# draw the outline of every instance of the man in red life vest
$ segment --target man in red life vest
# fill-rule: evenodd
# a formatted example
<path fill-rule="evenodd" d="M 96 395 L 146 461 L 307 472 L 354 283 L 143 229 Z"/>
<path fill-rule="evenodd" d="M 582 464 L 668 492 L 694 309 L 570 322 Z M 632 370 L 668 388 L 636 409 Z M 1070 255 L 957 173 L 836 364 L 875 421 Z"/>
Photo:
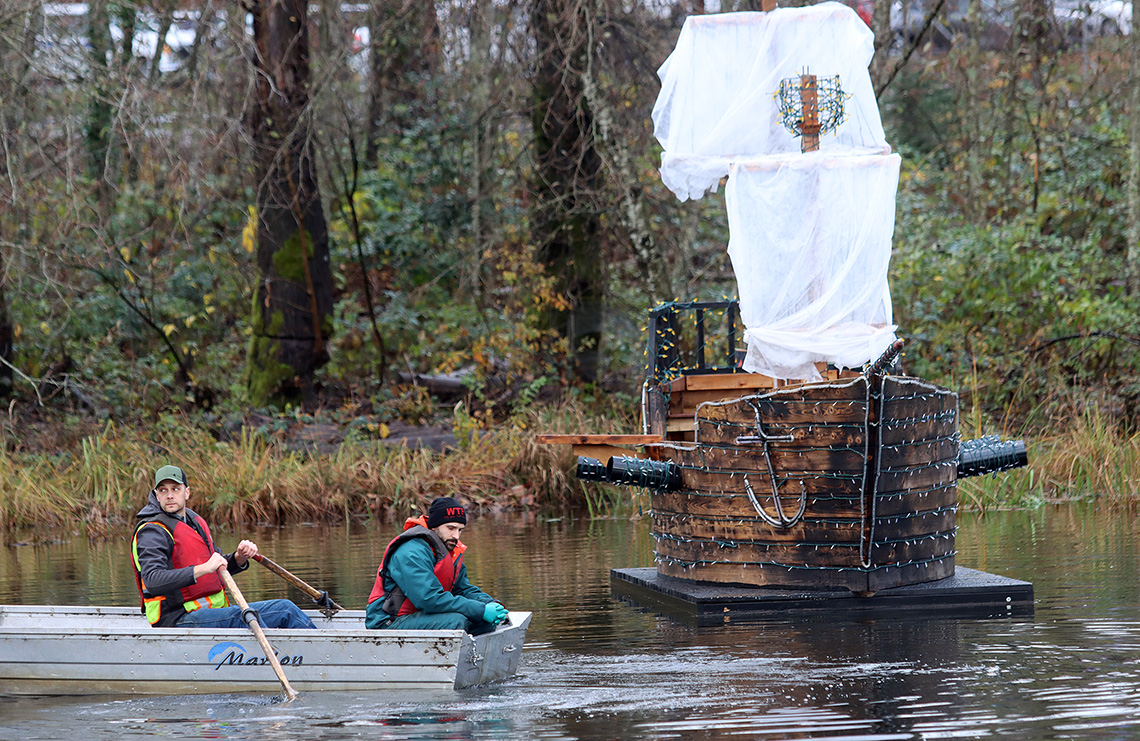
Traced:
<path fill-rule="evenodd" d="M 466 515 L 463 506 L 453 498 L 441 497 L 432 501 L 427 516 L 406 519 L 403 532 L 391 541 L 385 550 L 368 603 L 366 614 L 366 628 L 419 629 L 463 629 L 474 635 L 490 631 L 508 617 L 507 609 L 468 581 L 462 558 L 466 545 L 459 541 L 466 524 Z"/>
<path fill-rule="evenodd" d="M 229 606 L 218 571 L 223 566 L 233 574 L 248 569 L 248 560 L 258 553 L 257 545 L 243 539 L 232 554 L 224 556 L 214 544 L 209 528 L 202 518 L 186 506 L 190 493 L 185 474 L 179 467 L 168 465 L 160 468 L 155 475 L 155 487 L 149 495 L 147 504 L 136 516 L 137 524 L 132 543 L 132 557 L 144 613 L 153 627 L 246 627 L 239 606 Z M 282 599 L 253 602 L 249 606 L 257 612 L 259 623 L 266 628 L 314 628 L 312 621 L 292 602 Z"/>

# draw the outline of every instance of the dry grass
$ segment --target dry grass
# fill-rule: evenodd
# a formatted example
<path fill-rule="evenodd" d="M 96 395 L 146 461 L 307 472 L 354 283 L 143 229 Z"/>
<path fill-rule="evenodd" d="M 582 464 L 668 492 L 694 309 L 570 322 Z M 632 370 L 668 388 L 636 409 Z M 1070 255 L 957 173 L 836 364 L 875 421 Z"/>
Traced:
<path fill-rule="evenodd" d="M 967 479 L 959 483 L 960 500 L 964 508 L 978 510 L 1025 507 L 1044 503 L 1077 500 L 1096 500 L 1114 504 L 1134 504 L 1140 496 L 1140 434 L 1127 432 L 1096 405 L 1090 405 L 1060 418 L 1054 428 L 1027 441 L 1029 464 L 1026 468 L 983 477 Z"/>
<path fill-rule="evenodd" d="M 634 421 L 614 413 L 590 414 L 573 405 L 529 412 L 492 431 L 464 429 L 459 449 L 446 454 L 371 441 L 345 443 L 332 455 L 318 456 L 287 450 L 281 442 L 248 431 L 227 444 L 189 426 L 154 438 L 141 431 L 108 427 L 85 438 L 69 454 L 51 455 L 0 452 L 0 532 L 35 531 L 30 537 L 50 538 L 60 527 L 94 536 L 113 536 L 127 527 L 151 490 L 153 470 L 167 462 L 182 466 L 191 478 L 192 506 L 212 521 L 230 524 L 283 524 L 310 521 L 342 522 L 352 517 L 398 518 L 422 510 L 434 496 L 454 495 L 485 511 L 517 510 L 553 514 L 581 508 L 593 516 L 632 516 L 645 509 L 645 503 L 628 489 L 578 481 L 573 475 L 574 457 L 569 447 L 536 444 L 535 432 L 630 432 Z M 1028 440 L 1029 467 L 959 482 L 962 509 L 977 511 L 1035 506 L 1045 502 L 1084 499 L 1133 504 L 1140 495 L 1140 435 L 1125 433 L 1095 405 L 1087 405 L 1041 435 L 1002 434 Z M 975 437 L 982 432 L 968 413 L 963 421 L 963 437 Z"/>
<path fill-rule="evenodd" d="M 184 468 L 191 482 L 191 506 L 213 522 L 233 524 L 282 524 L 309 521 L 343 521 L 354 516 L 390 518 L 421 511 L 436 495 L 456 496 L 481 509 L 552 512 L 585 507 L 593 516 L 617 513 L 630 499 L 623 490 L 580 483 L 572 475 L 574 461 L 568 447 L 537 445 L 534 431 L 624 431 L 622 421 L 592 417 L 573 406 L 520 416 L 496 431 L 465 430 L 458 450 L 443 454 L 373 441 L 346 442 L 333 455 L 319 456 L 287 450 L 281 442 L 246 430 L 234 442 L 219 442 L 207 433 L 189 426 L 151 438 L 143 431 L 118 429 L 111 425 L 83 440 L 71 453 L 57 456 L 0 452 L 0 531 L 36 529 L 45 537 L 51 526 L 71 522 L 91 536 L 114 535 L 128 525 L 152 488 L 154 469 L 169 462 Z"/>

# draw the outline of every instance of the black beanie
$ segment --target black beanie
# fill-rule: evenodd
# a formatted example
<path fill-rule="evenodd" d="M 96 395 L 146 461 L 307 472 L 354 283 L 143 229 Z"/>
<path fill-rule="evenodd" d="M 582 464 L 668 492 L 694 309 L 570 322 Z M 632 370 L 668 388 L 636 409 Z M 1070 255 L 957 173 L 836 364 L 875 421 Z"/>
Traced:
<path fill-rule="evenodd" d="M 427 525 L 430 530 L 449 522 L 454 522 L 466 524 L 467 520 L 464 507 L 455 499 L 448 497 L 440 497 L 433 500 L 429 508 L 427 518 Z"/>

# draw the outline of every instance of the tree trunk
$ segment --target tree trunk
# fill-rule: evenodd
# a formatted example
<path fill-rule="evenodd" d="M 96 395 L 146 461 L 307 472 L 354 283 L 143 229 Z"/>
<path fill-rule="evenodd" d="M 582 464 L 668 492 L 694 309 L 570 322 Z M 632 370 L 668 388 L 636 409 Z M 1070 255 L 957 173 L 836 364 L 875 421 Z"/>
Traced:
<path fill-rule="evenodd" d="M 464 278 L 478 300 L 482 297 L 484 238 L 486 227 L 483 208 L 489 183 L 494 182 L 489 172 L 489 164 L 493 151 L 492 147 L 493 133 L 491 98 L 494 70 L 491 58 L 491 28 L 494 6 L 491 0 L 474 0 L 468 25 L 470 36 L 470 53 L 467 66 L 469 83 L 470 149 L 470 176 L 468 184 L 468 200 L 470 204 L 471 242 L 468 274 Z"/>
<path fill-rule="evenodd" d="M 0 248 L 0 362 L 0 398 L 6 398 L 12 393 L 14 377 L 12 367 L 14 360 L 13 330 L 5 290 L 5 277 L 4 251 Z"/>
<path fill-rule="evenodd" d="M 1140 27 L 1140 0 L 1132 0 L 1132 26 L 1134 32 L 1129 36 L 1130 60 L 1129 78 L 1130 124 L 1128 197 L 1128 222 L 1127 226 L 1129 291 L 1133 295 L 1140 295 L 1140 33 L 1134 31 Z"/>
<path fill-rule="evenodd" d="M 987 153 L 982 128 L 987 116 L 981 93 L 983 63 L 979 39 L 982 32 L 982 6 L 980 0 L 969 0 L 967 8 L 967 55 L 963 68 L 965 79 L 965 104 L 963 108 L 967 122 L 966 167 L 964 209 L 974 225 L 984 223 L 985 215 L 984 199 L 982 198 L 984 169 L 983 163 Z"/>
<path fill-rule="evenodd" d="M 88 18 L 88 39 L 90 46 L 88 58 L 92 81 L 85 133 L 89 160 L 88 164 L 91 180 L 98 184 L 102 202 L 108 196 L 109 184 L 104 181 L 109 169 L 108 163 L 113 119 L 113 111 L 111 103 L 110 77 L 107 60 L 107 56 L 111 49 L 108 8 L 105 0 L 95 0 L 89 5 Z"/>
<path fill-rule="evenodd" d="M 582 77 L 587 59 L 588 5 L 566 0 L 534 0 L 530 9 L 531 30 L 536 44 L 537 61 L 532 118 L 537 159 L 533 231 L 540 259 L 569 304 L 569 308 L 550 307 L 545 314 L 546 328 L 555 330 L 567 340 L 576 375 L 582 380 L 595 381 L 599 366 L 604 290 L 604 262 L 601 246 L 595 242 L 600 230 L 600 215 L 593 198 L 601 164 L 594 144 L 592 114 L 585 103 Z"/>
<path fill-rule="evenodd" d="M 322 208 L 310 136 L 308 31 L 306 22 L 307 0 L 273 0 L 253 6 L 253 23 L 257 77 L 254 105 L 249 117 L 257 179 L 257 259 L 261 277 L 255 293 L 246 379 L 251 401 L 256 405 L 294 400 L 299 396 L 308 403 L 314 399 L 313 373 L 328 360 L 327 342 L 332 330 L 333 289 L 326 225 Z"/>
<path fill-rule="evenodd" d="M 872 28 L 874 36 L 874 54 L 872 59 L 870 73 L 874 90 L 878 90 L 883 87 L 888 73 L 889 65 L 889 51 L 892 41 L 891 16 L 892 0 L 873 0 L 872 7 Z"/>
<path fill-rule="evenodd" d="M 424 96 L 424 77 L 438 69 L 442 62 L 440 30 L 433 0 L 377 0 L 373 6 L 373 18 L 370 34 L 370 65 L 368 122 L 365 158 L 370 165 L 375 162 L 381 136 L 385 130 L 399 132 L 409 127 L 422 107 Z"/>
<path fill-rule="evenodd" d="M 628 235 L 633 253 L 652 296 L 661 301 L 671 300 L 676 294 L 666 260 L 659 252 L 646 207 L 632 149 L 633 142 L 621 141 L 616 114 L 601 86 L 594 53 L 594 39 L 599 37 L 593 23 L 601 14 L 599 8 L 588 17 L 583 19 L 587 33 L 587 42 L 584 47 L 586 61 L 582 79 L 582 87 L 597 134 L 597 141 L 606 155 L 606 162 L 617 181 L 621 196 L 621 208 L 618 212 L 618 218 Z M 589 2 L 586 7 L 593 7 L 595 3 Z"/>
<path fill-rule="evenodd" d="M 7 74 L 0 79 L 0 99 L 5 103 L 0 108 L 0 174 L 5 185 L 0 186 L 0 203 L 4 205 L 6 217 L 0 220 L 0 399 L 9 396 L 13 392 L 15 354 L 13 325 L 8 298 L 7 245 L 17 243 L 29 218 L 16 187 L 7 188 L 16 174 L 24 172 L 23 144 L 27 137 L 21 132 L 21 123 L 27 120 L 28 78 L 38 36 L 43 30 L 44 20 L 42 8 L 33 3 L 25 10 L 13 13 L 0 24 L 0 64 Z"/>

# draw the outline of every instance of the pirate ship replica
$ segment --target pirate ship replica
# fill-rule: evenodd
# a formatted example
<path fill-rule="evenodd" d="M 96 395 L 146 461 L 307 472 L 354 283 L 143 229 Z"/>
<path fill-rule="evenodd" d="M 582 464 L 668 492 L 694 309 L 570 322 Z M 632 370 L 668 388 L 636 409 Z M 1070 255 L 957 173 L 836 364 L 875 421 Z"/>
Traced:
<path fill-rule="evenodd" d="M 902 346 L 893 323 L 887 276 L 901 159 L 886 143 L 868 71 L 873 49 L 872 33 L 848 6 L 826 1 L 811 7 L 689 17 L 673 52 L 659 71 L 663 87 L 654 110 L 655 133 L 664 148 L 661 171 L 665 184 L 682 200 L 700 197 L 727 176 L 725 197 L 730 231 L 728 250 L 738 284 L 739 300 L 664 305 L 651 312 L 641 435 L 543 435 L 541 442 L 574 444 L 580 478 L 649 488 L 657 574 L 693 584 L 834 589 L 865 596 L 889 588 L 942 580 L 954 574 L 957 479 L 1026 464 L 1024 444 L 992 438 L 961 442 L 956 393 L 893 370 Z"/>

